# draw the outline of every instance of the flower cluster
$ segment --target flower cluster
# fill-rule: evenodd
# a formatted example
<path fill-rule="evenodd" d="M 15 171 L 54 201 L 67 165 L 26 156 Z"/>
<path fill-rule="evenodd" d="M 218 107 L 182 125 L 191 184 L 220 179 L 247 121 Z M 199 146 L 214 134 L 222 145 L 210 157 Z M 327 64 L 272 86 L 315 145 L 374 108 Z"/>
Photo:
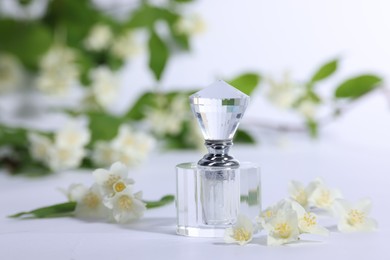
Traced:
<path fill-rule="evenodd" d="M 5 54 L 0 53 L 0 94 L 3 93 L 13 90 L 21 85 L 23 81 L 23 68 L 19 61 L 13 55 Z"/>
<path fill-rule="evenodd" d="M 113 55 L 118 58 L 123 59 L 129 58 L 139 53 L 141 44 L 137 41 L 136 32 L 129 30 L 123 33 L 116 38 L 115 39 L 114 34 L 109 26 L 104 24 L 97 24 L 91 28 L 90 32 L 84 40 L 84 45 L 86 49 L 93 52 L 108 51 Z"/>
<path fill-rule="evenodd" d="M 57 171 L 77 168 L 86 154 L 85 145 L 90 141 L 90 132 L 86 127 L 82 127 L 73 122 L 69 122 L 65 127 L 56 132 L 53 139 L 46 135 L 29 132 L 28 137 L 30 144 L 30 153 L 32 158 L 40 162 L 49 167 L 52 171 Z"/>
<path fill-rule="evenodd" d="M 314 102 L 312 98 L 306 96 L 306 90 L 304 85 L 295 82 L 291 79 L 290 74 L 286 72 L 281 80 L 277 81 L 271 78 L 267 79 L 269 87 L 267 95 L 268 99 L 276 106 L 283 109 L 289 109 L 293 108 L 307 119 L 314 119 L 317 113 L 317 108 L 318 102 Z"/>
<path fill-rule="evenodd" d="M 119 91 L 119 81 L 117 77 L 116 73 L 106 66 L 100 66 L 90 71 L 91 85 L 91 91 L 87 92 L 86 99 L 92 98 L 95 103 L 106 110 L 117 100 Z"/>
<path fill-rule="evenodd" d="M 38 89 L 45 93 L 59 96 L 64 95 L 70 92 L 71 87 L 77 83 L 78 79 L 79 73 L 76 62 L 76 54 L 74 50 L 68 47 L 58 44 L 54 44 L 42 58 L 40 64 L 40 71 L 38 75 L 37 81 L 37 85 Z"/>
<path fill-rule="evenodd" d="M 154 132 L 157 136 L 172 135 L 178 134 L 181 130 L 184 121 L 188 118 L 189 114 L 188 97 L 183 95 L 178 95 L 171 100 L 171 102 L 164 98 L 159 99 L 159 107 L 154 109 L 150 108 L 147 112 L 146 118 Z"/>
<path fill-rule="evenodd" d="M 319 225 L 316 214 L 307 211 L 297 202 L 290 200 L 283 200 L 275 205 L 270 207 L 263 211 L 258 219 L 258 224 L 268 233 L 267 242 L 270 245 L 278 245 L 296 241 L 298 240 L 300 235 L 304 233 L 322 235 L 328 235 L 329 231 L 325 228 Z"/>
<path fill-rule="evenodd" d="M 120 126 L 118 135 L 110 141 L 99 141 L 95 144 L 92 156 L 92 159 L 96 165 L 105 166 L 111 165 L 114 162 L 119 161 L 123 163 L 128 166 L 133 166 L 138 164 L 144 160 L 154 145 L 154 139 L 150 136 L 142 132 L 135 132 L 128 124 Z"/>
<path fill-rule="evenodd" d="M 89 188 L 81 184 L 72 184 L 65 193 L 70 201 L 76 202 L 76 207 L 74 212 L 75 216 L 82 219 L 110 220 L 123 224 L 133 221 L 142 217 L 146 209 L 146 205 L 142 200 L 142 192 L 133 193 L 133 188 L 134 180 L 128 177 L 128 168 L 123 163 L 117 162 L 111 166 L 109 170 L 103 169 L 98 169 L 93 172 L 95 183 Z"/>
<path fill-rule="evenodd" d="M 204 32 L 206 28 L 205 22 L 203 20 L 200 16 L 196 14 L 192 14 L 191 16 L 185 17 L 180 18 L 176 23 L 174 27 L 174 28 L 178 34 L 190 35 L 199 34 Z"/>
<path fill-rule="evenodd" d="M 250 219 L 245 216 L 240 215 L 235 226 L 226 229 L 224 238 L 226 243 L 236 243 L 243 245 L 251 241 L 254 233 L 258 230 L 265 230 L 267 234 L 267 245 L 280 245 L 297 241 L 300 239 L 301 234 L 329 235 L 329 230 L 319 224 L 317 215 L 311 211 L 327 212 L 339 218 L 338 228 L 340 232 L 374 231 L 377 227 L 376 221 L 368 216 L 371 208 L 371 201 L 368 199 L 364 199 L 355 204 L 342 199 L 341 193 L 336 189 L 331 189 L 327 187 L 321 179 L 317 179 L 306 186 L 296 181 L 291 181 L 289 185 L 290 198 L 279 201 L 278 203 L 265 209 L 256 219 L 254 225 Z"/>

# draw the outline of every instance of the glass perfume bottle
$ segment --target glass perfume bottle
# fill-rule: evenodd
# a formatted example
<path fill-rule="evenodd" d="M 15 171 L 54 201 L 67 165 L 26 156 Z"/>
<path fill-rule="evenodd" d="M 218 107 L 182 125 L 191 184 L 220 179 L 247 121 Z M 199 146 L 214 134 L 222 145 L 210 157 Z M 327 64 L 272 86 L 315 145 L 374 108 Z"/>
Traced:
<path fill-rule="evenodd" d="M 196 163 L 183 163 L 176 166 L 177 190 L 176 198 L 177 218 L 177 233 L 181 235 L 204 237 L 222 237 L 226 228 L 235 224 L 239 213 L 254 218 L 261 212 L 260 171 L 258 165 L 251 163 L 240 163 L 229 154 L 229 149 L 233 144 L 232 140 L 240 122 L 249 103 L 249 97 L 223 81 L 218 81 L 208 87 L 190 96 L 191 109 L 197 119 L 203 134 L 208 152 L 203 158 Z"/>

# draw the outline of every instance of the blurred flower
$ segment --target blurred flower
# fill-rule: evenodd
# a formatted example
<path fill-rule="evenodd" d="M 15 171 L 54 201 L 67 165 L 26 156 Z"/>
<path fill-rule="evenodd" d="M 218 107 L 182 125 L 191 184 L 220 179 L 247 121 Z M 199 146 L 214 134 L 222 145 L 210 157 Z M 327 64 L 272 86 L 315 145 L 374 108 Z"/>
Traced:
<path fill-rule="evenodd" d="M 267 96 L 272 103 L 277 106 L 281 108 L 291 108 L 299 97 L 302 96 L 304 90 L 302 86 L 297 84 L 291 80 L 290 74 L 286 72 L 283 78 L 280 82 L 276 82 L 274 79 L 270 78 L 268 80 L 269 88 Z"/>
<path fill-rule="evenodd" d="M 338 199 L 342 198 L 342 195 L 340 191 L 336 189 L 332 189 L 328 188 L 322 180 L 318 179 L 317 181 L 318 181 L 316 189 L 312 192 L 312 194 L 309 199 L 309 202 L 312 206 L 332 212 L 335 200 Z"/>
<path fill-rule="evenodd" d="M 110 27 L 104 24 L 97 24 L 91 29 L 87 37 L 84 41 L 84 44 L 87 50 L 96 51 L 100 51 L 105 49 L 108 48 L 111 43 L 112 37 L 113 35 L 111 31 Z"/>
<path fill-rule="evenodd" d="M 237 243 L 240 245 L 244 245 L 251 241 L 252 239 L 253 234 L 254 230 L 254 226 L 250 219 L 243 215 L 239 215 L 237 219 L 237 223 L 232 227 L 228 228 L 225 230 L 224 239 L 226 243 Z"/>
<path fill-rule="evenodd" d="M 188 135 L 185 136 L 186 140 L 187 143 L 192 144 L 199 150 L 207 150 L 204 144 L 205 141 L 202 133 L 198 125 L 198 122 L 194 119 L 196 118 L 192 118 L 192 119 L 189 124 L 190 124 Z"/>
<path fill-rule="evenodd" d="M 269 207 L 262 211 L 258 217 L 256 217 L 256 221 L 260 228 L 264 228 L 265 224 L 269 221 L 274 217 L 276 216 L 278 211 L 286 208 L 291 209 L 291 205 L 289 201 L 285 200 L 281 200 L 276 204 Z"/>
<path fill-rule="evenodd" d="M 71 148 L 81 147 L 85 146 L 90 140 L 90 133 L 88 129 L 84 127 L 79 126 L 74 122 L 69 122 L 65 127 L 56 132 L 55 139 L 55 145 L 59 147 L 68 148 L 73 149 Z"/>
<path fill-rule="evenodd" d="M 41 162 L 52 170 L 55 171 L 65 170 L 77 168 L 86 154 L 84 147 L 90 140 L 90 134 L 87 128 L 76 126 L 76 122 L 68 122 L 68 124 L 63 128 L 57 131 L 54 136 L 54 141 L 45 136 L 30 132 L 28 136 L 28 139 L 30 143 L 30 153 L 33 158 Z"/>
<path fill-rule="evenodd" d="M 101 166 L 106 166 L 111 164 L 116 161 L 117 155 L 117 151 L 112 146 L 111 142 L 101 141 L 99 141 L 95 144 L 92 155 L 92 159 L 96 165 Z"/>
<path fill-rule="evenodd" d="M 118 157 L 117 159 L 128 166 L 136 165 L 145 160 L 154 145 L 154 139 L 150 136 L 146 134 L 141 132 L 137 132 L 133 131 L 129 125 L 120 125 L 118 136 L 112 140 L 112 144 L 114 149 L 118 151 Z"/>
<path fill-rule="evenodd" d="M 93 172 L 93 175 L 95 179 L 95 181 L 99 186 L 103 195 L 107 196 L 112 196 L 115 192 L 114 188 L 114 184 L 120 181 L 127 184 L 133 184 L 134 180 L 128 178 L 128 168 L 123 163 L 119 162 L 114 162 L 116 163 L 112 164 L 109 170 L 103 169 L 98 169 Z"/>
<path fill-rule="evenodd" d="M 299 203 L 302 207 L 307 208 L 308 208 L 309 205 L 308 200 L 317 186 L 320 182 L 320 180 L 316 180 L 308 184 L 306 187 L 301 183 L 293 180 L 289 182 L 288 189 L 291 200 L 292 199 Z"/>
<path fill-rule="evenodd" d="M 118 96 L 118 92 L 119 84 L 116 74 L 107 67 L 105 66 L 101 66 L 92 70 L 90 74 L 92 82 L 92 92 L 94 96 L 96 101 L 99 105 L 105 109 L 107 109 L 110 105 L 114 103 L 114 102 Z"/>
<path fill-rule="evenodd" d="M 323 227 L 318 224 L 317 217 L 314 213 L 308 212 L 298 203 L 294 201 L 292 201 L 291 205 L 293 209 L 297 213 L 299 230 L 300 230 L 300 233 L 307 233 L 321 235 L 328 235 L 330 231 Z"/>
<path fill-rule="evenodd" d="M 293 210 L 291 206 L 289 207 L 283 207 L 278 209 L 273 217 L 266 221 L 264 225 L 264 229 L 268 232 L 267 243 L 269 245 L 280 245 L 299 240 L 299 230 L 297 213 Z"/>
<path fill-rule="evenodd" d="M 0 93 L 4 93 L 13 90 L 18 87 L 22 84 L 24 75 L 22 66 L 19 62 L 14 56 L 7 54 L 1 54 L 0 52 Z"/>
<path fill-rule="evenodd" d="M 137 38 L 135 32 L 130 30 L 124 33 L 114 40 L 114 41 L 111 48 L 111 53 L 118 58 L 123 59 L 133 57 L 141 51 L 141 45 L 137 40 Z"/>
<path fill-rule="evenodd" d="M 41 162 L 46 162 L 49 154 L 50 148 L 52 144 L 51 140 L 47 137 L 36 133 L 31 132 L 28 134 L 28 138 L 30 145 L 30 153 L 33 159 L 34 159 Z"/>
<path fill-rule="evenodd" d="M 49 150 L 49 154 L 46 162 L 49 167 L 52 171 L 59 171 L 73 169 L 78 167 L 86 154 L 85 150 L 81 147 L 60 147 L 53 145 L 55 146 L 51 146 Z"/>
<path fill-rule="evenodd" d="M 98 142 L 94 147 L 92 158 L 94 162 L 98 165 L 105 166 L 109 165 L 116 161 L 119 161 L 129 167 L 136 165 L 140 163 L 145 160 L 147 156 L 150 152 L 154 146 L 154 139 L 150 136 L 144 133 L 132 130 L 130 126 L 126 125 L 120 126 L 118 135 L 110 142 Z"/>
<path fill-rule="evenodd" d="M 40 71 L 37 80 L 37 85 L 38 89 L 45 93 L 49 94 L 58 95 L 63 95 L 68 93 L 73 84 L 77 83 L 78 74 L 78 70 L 75 62 L 76 56 L 75 52 L 71 49 L 65 46 L 57 45 L 53 45 L 49 50 L 43 57 L 40 64 Z"/>
<path fill-rule="evenodd" d="M 309 100 L 305 100 L 301 102 L 300 103 L 297 108 L 297 111 L 302 114 L 305 118 L 310 119 L 314 119 L 315 116 L 317 111 L 317 103 L 314 102 Z"/>
<path fill-rule="evenodd" d="M 112 213 L 115 220 L 119 223 L 127 223 L 142 217 L 146 208 L 145 204 L 142 200 L 142 193 L 140 192 L 133 194 L 130 188 L 126 186 L 126 188 L 119 192 L 115 192 L 115 194 L 111 197 L 105 197 L 104 204 L 107 208 L 112 209 Z"/>
<path fill-rule="evenodd" d="M 174 135 L 179 134 L 182 128 L 183 121 L 187 119 L 189 114 L 188 97 L 181 95 L 179 95 L 174 97 L 170 103 L 169 103 L 167 108 L 157 108 L 147 111 L 146 117 L 147 121 L 151 124 L 152 131 L 159 136 L 170 135 Z M 167 100 L 163 100 L 163 107 L 166 101 Z"/>
<path fill-rule="evenodd" d="M 73 201 L 75 202 L 80 198 L 82 197 L 85 192 L 88 188 L 84 185 L 79 183 L 74 183 L 76 184 L 72 184 L 66 189 L 59 188 L 61 189 L 59 190 L 62 191 L 69 201 Z"/>
<path fill-rule="evenodd" d="M 351 232 L 362 231 L 366 232 L 369 231 L 373 231 L 377 229 L 377 222 L 372 218 L 367 217 L 371 211 L 372 203 L 370 199 L 365 199 L 358 201 L 355 205 L 345 200 L 336 200 L 336 211 L 340 218 L 338 225 L 338 229 L 342 232 Z"/>
<path fill-rule="evenodd" d="M 69 193 L 74 195 L 73 199 L 77 202 L 74 214 L 77 217 L 83 219 L 102 219 L 107 218 L 109 212 L 102 202 L 104 201 L 100 193 L 99 188 L 95 183 L 92 187 L 88 188 L 84 186 L 71 186 Z M 78 189 L 75 191 L 71 189 Z"/>
<path fill-rule="evenodd" d="M 206 27 L 204 20 L 198 15 L 194 14 L 192 15 L 179 18 L 175 25 L 174 24 L 174 28 L 178 34 L 191 35 L 203 33 L 205 31 Z"/>
<path fill-rule="evenodd" d="M 0 16 L 12 18 L 18 20 L 33 20 L 41 18 L 44 15 L 47 8 L 48 0 L 18 0 L 20 1 L 13 0 L 8 1 L 0 1 Z"/>

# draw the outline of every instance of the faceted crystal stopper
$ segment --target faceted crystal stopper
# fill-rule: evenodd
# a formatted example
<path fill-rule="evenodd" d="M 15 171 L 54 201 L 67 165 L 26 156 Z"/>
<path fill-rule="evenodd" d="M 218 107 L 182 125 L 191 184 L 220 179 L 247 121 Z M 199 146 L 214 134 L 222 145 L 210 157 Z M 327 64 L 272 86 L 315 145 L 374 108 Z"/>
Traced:
<path fill-rule="evenodd" d="M 205 140 L 232 140 L 241 119 L 249 103 L 249 98 L 250 97 L 223 81 L 219 80 L 202 90 L 190 96 L 190 101 L 192 110 L 201 128 Z"/>

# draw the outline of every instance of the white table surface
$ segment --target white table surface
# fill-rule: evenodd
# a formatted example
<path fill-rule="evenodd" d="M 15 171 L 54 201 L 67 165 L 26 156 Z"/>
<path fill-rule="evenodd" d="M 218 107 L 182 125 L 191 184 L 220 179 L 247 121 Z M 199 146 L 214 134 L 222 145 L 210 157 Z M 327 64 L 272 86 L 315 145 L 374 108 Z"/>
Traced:
<path fill-rule="evenodd" d="M 257 162 L 262 166 L 263 202 L 265 206 L 287 196 L 287 184 L 290 179 L 295 179 L 306 183 L 319 176 L 323 177 L 329 186 L 339 188 L 347 199 L 354 200 L 364 197 L 371 197 L 374 203 L 372 215 L 379 223 L 379 230 L 373 233 L 345 234 L 334 231 L 335 222 L 324 220 L 333 231 L 329 237 L 303 237 L 303 242 L 286 246 L 266 247 L 264 233 L 255 239 L 254 243 L 244 247 L 224 244 L 222 239 L 189 238 L 175 235 L 175 209 L 173 204 L 162 208 L 149 210 L 143 219 L 136 223 L 126 226 L 104 223 L 93 223 L 70 218 L 17 220 L 5 218 L 9 214 L 65 201 L 64 196 L 56 189 L 76 182 L 88 184 L 92 183 L 92 176 L 88 173 L 67 172 L 42 178 L 30 179 L 23 177 L 11 177 L 2 172 L 0 174 L 0 260 L 23 259 L 203 259 L 354 259 L 390 259 L 390 211 L 389 207 L 390 189 L 390 165 L 389 150 L 372 149 L 362 146 L 348 144 L 338 140 L 324 140 L 313 142 L 308 141 L 291 143 L 284 148 L 268 146 L 252 147 L 234 147 L 233 152 L 237 158 Z M 175 152 L 163 154 L 154 154 L 142 167 L 132 170 L 132 175 L 137 180 L 136 188 L 143 190 L 145 199 L 156 199 L 165 194 L 175 192 L 175 178 L 174 165 L 177 163 L 197 160 L 201 155 L 196 152 Z"/>

